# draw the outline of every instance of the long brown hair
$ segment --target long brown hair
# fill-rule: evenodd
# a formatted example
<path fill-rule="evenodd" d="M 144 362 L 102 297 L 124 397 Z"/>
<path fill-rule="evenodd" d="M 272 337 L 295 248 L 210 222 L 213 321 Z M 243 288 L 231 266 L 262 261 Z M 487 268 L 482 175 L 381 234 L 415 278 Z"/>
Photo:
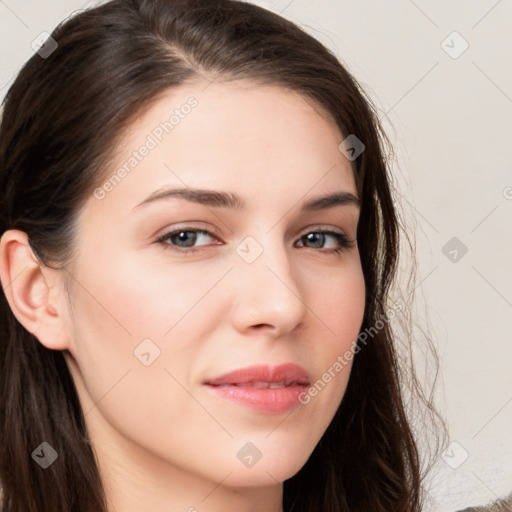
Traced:
<path fill-rule="evenodd" d="M 333 420 L 304 467 L 284 484 L 284 511 L 289 512 L 418 512 L 421 508 L 421 459 L 406 412 L 394 334 L 386 318 L 389 291 L 396 272 L 399 244 L 399 222 L 391 190 L 389 170 L 383 150 L 387 140 L 381 128 L 372 101 L 334 54 L 292 22 L 250 3 L 227 0 L 114 0 L 71 17 L 51 33 L 59 47 L 44 58 L 36 54 L 24 65 L 6 96 L 0 131 L 0 233 L 12 228 L 27 232 L 32 249 L 42 264 L 67 270 L 72 264 L 77 212 L 105 178 L 105 170 L 126 126 L 164 92 L 199 77 L 214 80 L 252 79 L 256 83 L 278 85 L 300 93 L 330 113 L 344 136 L 355 135 L 366 147 L 354 162 L 357 190 L 362 203 L 357 235 L 367 296 L 362 331 L 372 332 L 371 340 L 359 344 L 345 396 Z M 3 486 L 3 512 L 106 512 L 108 506 L 76 390 L 61 351 L 48 350 L 18 323 L 2 293 L 0 307 L 0 425 L 1 431 L 0 476 Z M 57 460 L 44 471 L 29 456 L 45 440 L 60 454 Z"/>

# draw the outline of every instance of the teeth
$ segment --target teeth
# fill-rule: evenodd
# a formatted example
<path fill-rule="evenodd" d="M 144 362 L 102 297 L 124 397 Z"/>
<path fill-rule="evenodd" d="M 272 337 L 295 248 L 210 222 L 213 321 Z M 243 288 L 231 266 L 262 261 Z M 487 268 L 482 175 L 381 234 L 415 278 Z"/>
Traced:
<path fill-rule="evenodd" d="M 270 382 L 272 383 L 261 381 L 257 381 L 259 382 L 252 382 L 240 383 L 236 384 L 236 386 L 243 387 L 251 387 L 263 389 L 267 388 L 274 389 L 282 388 L 286 387 L 286 385 L 284 381 L 276 382 Z"/>
<path fill-rule="evenodd" d="M 269 383 L 269 388 L 274 389 L 278 388 L 282 388 L 286 387 L 286 385 L 283 380 L 282 382 Z"/>
<path fill-rule="evenodd" d="M 278 389 L 287 387 L 292 385 L 293 381 L 283 381 L 285 380 L 277 382 L 263 382 L 265 381 L 248 382 L 232 384 L 222 384 L 218 386 L 224 388 L 233 386 L 242 387 L 250 387 L 262 389 Z"/>

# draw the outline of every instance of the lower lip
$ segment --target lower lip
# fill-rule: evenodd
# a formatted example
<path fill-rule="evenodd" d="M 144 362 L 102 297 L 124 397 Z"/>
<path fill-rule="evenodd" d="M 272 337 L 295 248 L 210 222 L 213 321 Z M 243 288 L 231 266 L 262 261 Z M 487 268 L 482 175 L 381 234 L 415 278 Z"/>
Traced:
<path fill-rule="evenodd" d="M 237 402 L 242 405 L 264 413 L 282 413 L 292 410 L 300 405 L 299 396 L 308 389 L 308 385 L 294 385 L 283 388 L 261 388 L 234 386 L 236 385 L 221 387 L 222 386 L 205 385 L 217 395 L 223 398 Z"/>

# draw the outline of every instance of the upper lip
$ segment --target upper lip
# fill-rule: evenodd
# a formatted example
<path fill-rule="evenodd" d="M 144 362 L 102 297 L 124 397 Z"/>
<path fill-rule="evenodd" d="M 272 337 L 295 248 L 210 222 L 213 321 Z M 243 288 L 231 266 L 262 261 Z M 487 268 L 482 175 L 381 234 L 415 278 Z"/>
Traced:
<path fill-rule="evenodd" d="M 275 383 L 282 382 L 286 385 L 298 384 L 305 385 L 309 385 L 309 374 L 301 367 L 292 363 L 287 363 L 275 366 L 263 365 L 256 365 L 236 370 L 215 378 L 207 380 L 203 383 L 211 385 L 236 384 L 262 382 Z"/>

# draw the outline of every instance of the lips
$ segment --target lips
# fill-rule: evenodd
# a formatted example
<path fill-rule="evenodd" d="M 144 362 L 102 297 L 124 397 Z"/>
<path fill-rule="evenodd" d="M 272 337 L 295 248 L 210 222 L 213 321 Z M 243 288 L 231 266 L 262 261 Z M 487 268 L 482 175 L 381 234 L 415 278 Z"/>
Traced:
<path fill-rule="evenodd" d="M 310 377 L 302 367 L 289 363 L 273 367 L 262 365 L 241 369 L 204 382 L 206 389 L 217 397 L 254 410 L 260 413 L 266 413 L 273 414 L 285 412 L 300 406 L 299 397 L 309 387 Z"/>

